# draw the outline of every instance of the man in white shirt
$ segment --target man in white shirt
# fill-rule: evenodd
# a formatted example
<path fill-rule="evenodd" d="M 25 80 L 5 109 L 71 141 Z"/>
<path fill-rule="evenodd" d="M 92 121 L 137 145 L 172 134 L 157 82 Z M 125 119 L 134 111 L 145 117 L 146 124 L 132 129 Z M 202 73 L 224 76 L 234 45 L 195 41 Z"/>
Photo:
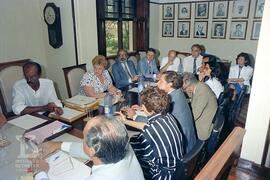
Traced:
<path fill-rule="evenodd" d="M 30 114 L 35 113 L 54 112 L 59 115 L 63 114 L 62 105 L 60 101 L 57 97 L 56 94 L 53 83 L 50 79 L 44 79 L 40 78 L 41 72 L 41 67 L 38 63 L 30 61 L 23 66 L 23 70 L 25 78 L 14 83 L 12 94 L 13 98 L 12 109 L 15 114 L 18 115 Z"/>
<path fill-rule="evenodd" d="M 163 57 L 161 61 L 161 67 L 160 65 L 161 70 L 159 71 L 163 72 L 168 71 L 173 71 L 177 72 L 178 70 L 178 68 L 180 64 L 180 60 L 177 56 L 176 58 L 176 51 L 174 50 L 170 50 L 168 53 L 168 57 Z"/>
<path fill-rule="evenodd" d="M 84 143 L 56 142 L 49 142 L 42 145 L 42 151 L 45 153 L 42 155 L 47 155 L 60 149 L 69 152 L 71 156 L 90 159 L 93 163 L 93 165 L 90 174 L 86 179 L 97 180 L 116 180 L 114 179 L 123 180 L 139 180 L 144 179 L 141 167 L 129 143 L 129 139 L 127 131 L 124 125 L 118 120 L 114 118 L 110 119 L 104 116 L 96 116 L 89 121 L 86 125 L 83 132 L 84 136 Z M 37 160 L 35 165 L 32 170 L 35 172 L 35 180 L 47 180 L 49 179 L 45 171 L 48 171 L 49 168 L 47 163 L 43 160 Z"/>
<path fill-rule="evenodd" d="M 189 56 L 185 58 L 184 57 L 183 64 L 183 68 L 184 72 L 189 72 L 194 74 L 198 74 L 202 63 L 202 58 L 204 58 L 200 55 L 201 51 L 201 48 L 199 44 L 194 44 L 193 46 L 192 44 L 191 51 L 191 56 Z"/>

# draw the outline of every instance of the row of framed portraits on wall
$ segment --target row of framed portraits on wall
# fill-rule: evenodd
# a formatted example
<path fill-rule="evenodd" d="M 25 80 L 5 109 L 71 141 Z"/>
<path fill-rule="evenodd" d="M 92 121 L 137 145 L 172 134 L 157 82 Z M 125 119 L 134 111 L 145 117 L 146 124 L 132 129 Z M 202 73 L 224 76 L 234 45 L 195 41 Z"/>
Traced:
<path fill-rule="evenodd" d="M 240 20 L 236 21 L 232 21 L 231 24 L 230 35 L 230 39 L 234 39 L 245 40 L 247 31 L 248 21 L 246 20 Z M 226 37 L 227 21 L 213 21 L 212 23 L 211 34 L 211 38 L 214 39 L 225 39 Z M 208 21 L 195 21 L 194 23 L 193 36 L 195 38 L 207 38 L 208 30 Z M 177 28 L 177 37 L 180 38 L 190 38 L 191 31 L 190 26 L 190 21 L 178 21 Z M 174 21 L 163 21 L 162 24 L 162 37 L 174 37 Z M 259 20 L 254 20 L 253 23 L 252 31 L 250 39 L 253 40 L 258 40 L 259 38 L 260 31 L 261 25 L 261 21 Z"/>
<path fill-rule="evenodd" d="M 232 18 L 248 18 L 249 14 L 250 4 L 250 0 L 233 0 Z M 213 18 L 216 19 L 226 19 L 228 16 L 229 5 L 229 1 L 215 1 L 213 5 Z M 209 10 L 209 2 L 199 2 L 195 3 L 195 18 L 198 19 L 206 19 L 208 18 Z M 190 19 L 191 17 L 191 3 L 180 3 L 182 4 L 178 4 L 178 19 Z M 163 20 L 173 20 L 175 17 L 175 4 L 163 4 Z M 264 2 L 266 0 L 256 0 L 256 5 L 254 14 L 254 18 L 261 18 L 263 14 Z"/>

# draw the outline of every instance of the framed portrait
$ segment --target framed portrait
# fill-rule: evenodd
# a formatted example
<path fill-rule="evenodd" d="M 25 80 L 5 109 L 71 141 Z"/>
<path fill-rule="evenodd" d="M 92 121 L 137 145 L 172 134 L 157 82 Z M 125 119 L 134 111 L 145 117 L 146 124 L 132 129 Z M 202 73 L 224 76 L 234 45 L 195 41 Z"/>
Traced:
<path fill-rule="evenodd" d="M 232 18 L 248 18 L 249 12 L 249 10 L 250 0 L 234 0 L 233 3 Z"/>
<path fill-rule="evenodd" d="M 232 21 L 231 24 L 230 39 L 238 39 L 245 40 L 246 36 L 247 23 L 249 22 L 246 21 Z"/>
<path fill-rule="evenodd" d="M 163 19 L 166 20 L 173 20 L 174 18 L 175 11 L 174 7 L 175 8 L 174 4 L 163 4 Z"/>
<path fill-rule="evenodd" d="M 195 21 L 194 24 L 194 38 L 207 38 L 207 36 L 208 22 L 206 21 Z"/>
<path fill-rule="evenodd" d="M 226 37 L 226 28 L 227 22 L 225 21 L 213 21 L 212 24 L 211 38 L 216 39 L 225 39 Z"/>
<path fill-rule="evenodd" d="M 199 3 L 195 3 L 195 18 L 199 19 L 200 18 L 208 18 L 209 4 L 209 2 L 197 2 Z"/>
<path fill-rule="evenodd" d="M 223 19 L 228 17 L 228 9 L 229 9 L 228 7 L 229 1 L 215 1 L 213 7 L 213 17 L 214 19 L 223 18 Z"/>
<path fill-rule="evenodd" d="M 162 24 L 162 37 L 174 37 L 174 21 L 163 21 Z"/>
<path fill-rule="evenodd" d="M 190 36 L 190 22 L 188 21 L 178 21 L 177 36 L 177 37 L 182 38 L 189 38 Z"/>
<path fill-rule="evenodd" d="M 262 18 L 264 8 L 265 0 L 256 0 L 255 12 L 254 17 L 255 18 Z"/>
<path fill-rule="evenodd" d="M 258 40 L 259 38 L 261 27 L 261 21 L 253 21 L 252 31 L 251 36 L 251 40 Z"/>
<path fill-rule="evenodd" d="M 191 3 L 185 3 L 181 4 L 178 4 L 178 19 L 190 19 L 191 17 Z"/>

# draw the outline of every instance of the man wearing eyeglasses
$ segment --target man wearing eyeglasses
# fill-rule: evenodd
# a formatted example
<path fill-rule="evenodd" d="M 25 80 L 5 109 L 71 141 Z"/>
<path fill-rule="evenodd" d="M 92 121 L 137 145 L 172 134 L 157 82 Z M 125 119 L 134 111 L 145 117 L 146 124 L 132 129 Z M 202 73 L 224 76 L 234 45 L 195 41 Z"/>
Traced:
<path fill-rule="evenodd" d="M 40 78 L 41 74 L 41 67 L 38 63 L 30 61 L 26 63 L 23 67 L 23 71 L 25 79 L 20 80 L 16 82 L 13 87 L 12 94 L 13 99 L 12 108 L 13 112 L 17 115 L 31 114 L 36 113 L 41 113 L 39 114 L 50 112 L 54 112 L 59 115 L 63 115 L 62 105 L 59 99 L 57 98 L 53 83 L 51 80 L 47 79 Z"/>
<path fill-rule="evenodd" d="M 190 72 L 194 74 L 198 74 L 202 63 L 202 58 L 204 58 L 200 55 L 201 51 L 201 48 L 199 44 L 194 44 L 193 46 L 192 44 L 191 51 L 191 55 L 185 58 L 184 57 L 183 64 L 183 68 L 184 72 Z"/>

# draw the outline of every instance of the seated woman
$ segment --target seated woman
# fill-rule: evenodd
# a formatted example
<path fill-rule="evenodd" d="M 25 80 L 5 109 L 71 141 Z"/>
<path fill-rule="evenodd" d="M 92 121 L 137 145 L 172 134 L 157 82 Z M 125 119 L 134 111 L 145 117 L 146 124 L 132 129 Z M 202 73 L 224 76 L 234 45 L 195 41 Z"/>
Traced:
<path fill-rule="evenodd" d="M 220 69 L 217 63 L 216 57 L 212 55 L 206 55 L 208 56 L 204 56 L 203 60 L 202 69 L 200 72 L 199 77 L 199 81 L 204 82 L 208 85 L 215 94 L 217 99 L 218 99 L 220 94 L 224 91 L 224 88 L 219 80 L 220 73 Z"/>
<path fill-rule="evenodd" d="M 81 95 L 93 97 L 98 98 L 103 98 L 106 94 L 105 92 L 107 91 L 115 95 L 120 95 L 121 91 L 117 89 L 117 88 L 113 86 L 111 76 L 110 78 L 109 72 L 104 68 L 106 67 L 108 62 L 107 61 L 105 57 L 101 55 L 97 55 L 92 61 L 92 65 L 93 65 L 94 72 L 86 72 L 82 78 L 80 84 L 80 91 L 79 91 Z"/>
<path fill-rule="evenodd" d="M 130 143 L 140 163 L 144 173 L 145 179 L 171 179 L 171 177 L 175 171 L 177 166 L 180 164 L 180 160 L 184 153 L 184 147 L 183 136 L 175 119 L 171 114 L 167 113 L 169 107 L 170 101 L 169 95 L 165 91 L 161 90 L 156 87 L 150 87 L 143 90 L 140 94 L 140 98 L 143 110 L 148 117 L 147 123 L 126 120 L 122 113 L 117 113 L 121 115 L 121 120 L 126 124 L 133 127 L 140 129 L 142 131 L 137 135 L 130 138 Z"/>
<path fill-rule="evenodd" d="M 253 68 L 249 65 L 250 63 L 249 55 L 247 53 L 243 53 L 243 52 L 237 55 L 236 62 L 237 64 L 233 66 L 232 65 L 230 69 L 228 83 L 232 84 L 231 85 L 230 87 L 234 89 L 235 89 L 235 95 L 239 93 L 241 91 L 241 87 L 244 85 L 247 85 L 248 87 L 247 94 L 251 93 L 250 92 L 250 81 L 253 75 Z"/>

